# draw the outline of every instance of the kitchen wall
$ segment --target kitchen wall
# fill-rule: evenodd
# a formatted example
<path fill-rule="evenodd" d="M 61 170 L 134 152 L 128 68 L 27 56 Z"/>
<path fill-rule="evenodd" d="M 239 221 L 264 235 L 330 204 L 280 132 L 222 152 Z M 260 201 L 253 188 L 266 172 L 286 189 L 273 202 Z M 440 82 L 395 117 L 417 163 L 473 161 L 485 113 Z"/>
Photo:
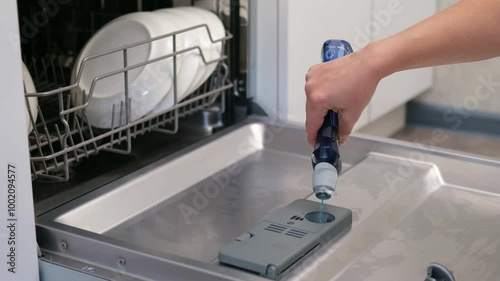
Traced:
<path fill-rule="evenodd" d="M 500 58 L 480 62 L 451 65 L 436 67 L 434 85 L 432 89 L 418 97 L 416 100 L 423 103 L 456 108 L 472 111 L 478 111 L 500 115 L 500 87 L 490 82 L 491 90 L 487 92 L 488 86 L 487 81 L 497 81 L 500 85 Z M 437 9 L 442 10 L 460 0 L 439 0 Z M 485 85 L 482 94 L 475 93 L 479 85 Z"/>

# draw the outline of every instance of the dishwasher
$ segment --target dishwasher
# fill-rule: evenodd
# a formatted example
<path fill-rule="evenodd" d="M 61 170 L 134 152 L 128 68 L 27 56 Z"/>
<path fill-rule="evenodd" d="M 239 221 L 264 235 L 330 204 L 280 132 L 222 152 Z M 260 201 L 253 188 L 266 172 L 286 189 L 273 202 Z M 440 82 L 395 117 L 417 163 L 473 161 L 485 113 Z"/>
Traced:
<path fill-rule="evenodd" d="M 249 88 L 252 48 L 252 6 L 259 1 L 213 1 L 213 11 L 225 25 L 225 36 L 219 39 L 223 49 L 220 58 L 203 63 L 217 66 L 209 79 L 194 92 L 163 111 L 131 121 L 129 101 L 108 110 L 121 116 L 106 130 L 91 125 L 85 113 L 85 104 L 75 105 L 71 100 L 71 71 L 84 44 L 98 29 L 124 14 L 140 11 L 150 11 L 182 5 L 195 6 L 197 1 L 169 1 L 67 0 L 41 1 L 17 0 L 17 20 L 21 37 L 2 29 L 14 48 L 13 54 L 20 57 L 33 76 L 36 92 L 25 94 L 26 105 L 32 97 L 38 97 L 38 107 L 28 109 L 27 118 L 33 129 L 25 140 L 28 149 L 16 151 L 19 158 L 9 157 L 9 145 L 2 146 L 8 176 L 23 171 L 21 163 L 26 160 L 24 175 L 9 183 L 1 195 L 7 206 L 0 217 L 8 226 L 14 223 L 29 222 L 30 212 L 34 212 L 34 227 L 22 225 L 17 230 L 0 234 L 3 280 L 143 280 L 269 280 L 266 276 L 250 270 L 244 270 L 221 263 L 218 254 L 221 249 L 263 221 L 295 202 L 319 202 L 312 192 L 311 148 L 306 141 L 303 127 L 266 114 L 252 99 Z M 459 280 L 500 281 L 500 190 L 498 184 L 500 161 L 435 148 L 430 139 L 426 146 L 354 133 L 347 145 L 341 146 L 343 167 L 338 194 L 327 203 L 352 211 L 352 227 L 345 235 L 311 251 L 282 273 L 279 280 L 371 281 L 388 280 L 450 281 Z M 23 31 L 26 20 L 40 15 L 40 3 L 57 3 L 58 12 L 31 35 Z M 122 54 L 147 41 L 124 46 L 113 51 Z M 176 60 L 181 53 L 174 45 L 173 52 L 163 54 L 164 58 Z M 273 227 L 273 235 L 287 235 L 286 227 Z M 11 190 L 26 201 L 8 201 Z M 12 232 L 17 239 L 17 248 L 10 248 L 9 236 Z M 117 72 L 123 75 L 133 69 L 126 64 Z M 17 255 L 16 274 L 13 269 L 11 255 Z M 182 31 L 163 35 L 174 38 L 182 36 Z M 8 217 L 10 211 L 19 213 L 19 218 Z M 294 231 L 294 239 L 302 239 L 301 232 Z M 435 138 L 442 138 L 442 132 L 435 131 Z M 174 85 L 178 84 L 174 70 Z M 296 215 L 289 220 L 301 220 Z M 205 30 L 204 26 L 191 26 Z"/>

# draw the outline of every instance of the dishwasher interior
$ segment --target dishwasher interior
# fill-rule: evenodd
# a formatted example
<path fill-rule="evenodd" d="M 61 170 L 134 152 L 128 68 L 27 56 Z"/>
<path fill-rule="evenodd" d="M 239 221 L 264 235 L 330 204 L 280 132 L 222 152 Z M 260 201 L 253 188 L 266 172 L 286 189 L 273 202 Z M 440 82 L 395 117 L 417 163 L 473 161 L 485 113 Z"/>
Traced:
<path fill-rule="evenodd" d="M 251 100 L 245 93 L 247 17 L 241 15 L 246 1 L 214 1 L 215 12 L 226 25 L 226 34 L 217 42 L 224 45 L 221 57 L 205 64 L 217 64 L 216 70 L 199 89 L 167 110 L 131 121 L 127 117 L 130 105 L 126 100 L 119 106 L 108 109 L 119 116 L 108 130 L 92 127 L 85 114 L 86 104 L 75 105 L 71 100 L 71 71 L 81 48 L 96 31 L 117 17 L 127 13 L 172 7 L 182 1 L 151 1 L 85 0 L 57 1 L 59 11 L 45 26 L 27 31 L 24 19 L 33 17 L 40 9 L 36 1 L 18 1 L 21 32 L 26 41 L 22 43 L 23 60 L 35 80 L 36 93 L 27 93 L 27 97 L 39 97 L 37 111 L 29 110 L 33 130 L 29 135 L 33 188 L 37 226 L 37 241 L 41 250 L 40 260 L 97 278 L 91 280 L 268 280 L 254 273 L 219 264 L 218 253 L 222 247 L 295 200 L 302 199 L 318 202 L 311 190 L 312 173 L 309 147 L 303 128 L 266 117 L 248 116 Z M 282 279 L 291 280 L 385 280 L 390 275 L 405 280 L 422 280 L 439 277 L 431 269 L 440 264 L 461 280 L 497 281 L 500 271 L 496 261 L 500 260 L 500 233 L 496 221 L 500 214 L 497 185 L 499 162 L 383 139 L 354 135 L 349 144 L 342 147 L 344 168 L 339 181 L 339 194 L 328 203 L 352 210 L 352 228 L 347 235 L 309 254 L 302 263 L 291 266 Z M 163 54 L 163 59 L 176 59 L 184 50 Z M 133 69 L 126 65 L 117 71 L 122 76 Z M 126 53 L 130 45 L 109 52 Z M 183 36 L 174 32 L 162 38 Z M 183 5 L 196 5 L 196 1 L 184 1 Z M 146 42 L 136 42 L 137 46 L 161 39 L 157 38 Z M 469 268 L 482 268 L 479 273 Z"/>
<path fill-rule="evenodd" d="M 212 11 L 225 23 L 226 35 L 217 39 L 207 25 L 190 26 L 185 30 L 176 31 L 144 41 L 133 42 L 129 45 L 79 58 L 79 53 L 92 36 L 121 16 L 131 13 L 152 11 L 179 6 L 197 6 L 195 1 L 153 1 L 77 0 L 48 2 L 43 5 L 36 0 L 18 1 L 21 38 L 22 59 L 34 82 L 35 92 L 27 90 L 27 105 L 34 96 L 38 102 L 38 106 L 30 107 L 28 117 L 32 130 L 29 136 L 32 175 L 35 203 L 39 206 L 36 213 L 41 213 L 118 178 L 179 149 L 194 143 L 219 130 L 235 123 L 235 119 L 242 119 L 246 114 L 249 102 L 245 95 L 246 67 L 246 37 L 248 4 L 239 7 L 239 1 L 212 1 Z M 173 90 L 174 102 L 171 107 L 145 115 L 137 120 L 131 119 L 133 111 L 130 85 L 125 87 L 125 96 L 121 102 L 109 108 L 112 116 L 111 125 L 104 129 L 94 126 L 89 119 L 88 108 L 94 97 L 92 92 L 84 93 L 83 97 L 89 96 L 89 100 L 75 103 L 73 92 L 80 82 L 75 80 L 76 72 L 83 72 L 90 63 L 116 55 L 123 55 L 124 66 L 114 70 L 115 75 L 95 75 L 95 85 L 119 75 L 131 80 L 134 70 L 157 63 L 151 59 L 127 64 L 127 58 L 135 48 L 150 47 L 156 42 L 178 39 L 193 30 L 205 32 L 214 44 L 222 44 L 222 51 L 219 57 L 210 60 L 199 46 L 193 46 L 188 49 L 174 45 L 173 51 L 161 53 L 157 61 L 179 61 L 182 55 L 189 52 L 199 52 L 204 64 L 215 68 L 212 75 L 190 95 L 179 100 L 177 90 Z M 172 88 L 179 88 L 179 72 L 173 71 Z M 91 182 L 90 188 L 73 188 Z M 240 12 L 231 18 L 231 9 Z M 79 68 L 74 67 L 79 60 L 84 62 Z M 240 108 L 235 115 L 235 107 Z"/>

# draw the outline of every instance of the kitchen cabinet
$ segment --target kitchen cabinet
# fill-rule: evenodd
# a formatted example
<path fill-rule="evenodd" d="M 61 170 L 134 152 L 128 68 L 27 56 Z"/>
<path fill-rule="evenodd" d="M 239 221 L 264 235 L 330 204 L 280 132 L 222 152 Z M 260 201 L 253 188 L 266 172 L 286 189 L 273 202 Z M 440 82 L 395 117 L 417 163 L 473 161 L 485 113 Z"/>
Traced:
<path fill-rule="evenodd" d="M 293 123 L 303 124 L 305 120 L 304 78 L 310 66 L 320 62 L 320 47 L 325 40 L 335 38 L 349 40 L 355 52 L 371 41 L 392 35 L 434 14 L 436 10 L 436 0 L 423 1 L 383 0 L 361 1 L 317 0 L 306 1 L 294 0 L 258 0 L 252 3 L 250 12 L 255 20 L 250 23 L 250 45 L 249 90 L 253 95 L 254 99 L 268 114 Z M 402 105 L 432 86 L 432 68 L 401 72 L 386 78 L 381 82 L 372 101 L 363 113 L 355 128 L 356 129 L 376 120 Z"/>
<path fill-rule="evenodd" d="M 280 52 L 279 64 L 280 74 L 279 85 L 280 95 L 287 98 L 286 102 L 287 110 L 287 118 L 290 122 L 303 124 L 305 120 L 305 106 L 306 98 L 304 92 L 304 82 L 305 76 L 310 66 L 321 62 L 320 51 L 322 45 L 326 39 L 343 39 L 353 43 L 356 35 L 354 27 L 361 26 L 370 19 L 370 5 L 364 1 L 318 0 L 312 1 L 292 0 L 285 3 L 280 9 L 280 20 L 284 28 L 280 28 Z M 367 123 L 368 113 L 360 120 L 360 124 Z M 354 51 L 364 46 L 353 44 Z"/>

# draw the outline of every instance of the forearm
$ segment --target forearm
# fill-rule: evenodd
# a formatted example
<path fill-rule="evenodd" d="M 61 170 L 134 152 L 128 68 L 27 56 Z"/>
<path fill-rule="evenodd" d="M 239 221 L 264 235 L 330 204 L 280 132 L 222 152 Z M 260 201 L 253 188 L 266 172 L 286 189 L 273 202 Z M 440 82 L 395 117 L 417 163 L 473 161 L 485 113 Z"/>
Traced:
<path fill-rule="evenodd" d="M 500 56 L 500 0 L 462 0 L 462 1 L 418 24 L 393 36 L 369 44 L 364 51 L 370 58 L 374 70 L 382 78 L 398 71 L 416 68 L 464 62 L 477 61 Z"/>

